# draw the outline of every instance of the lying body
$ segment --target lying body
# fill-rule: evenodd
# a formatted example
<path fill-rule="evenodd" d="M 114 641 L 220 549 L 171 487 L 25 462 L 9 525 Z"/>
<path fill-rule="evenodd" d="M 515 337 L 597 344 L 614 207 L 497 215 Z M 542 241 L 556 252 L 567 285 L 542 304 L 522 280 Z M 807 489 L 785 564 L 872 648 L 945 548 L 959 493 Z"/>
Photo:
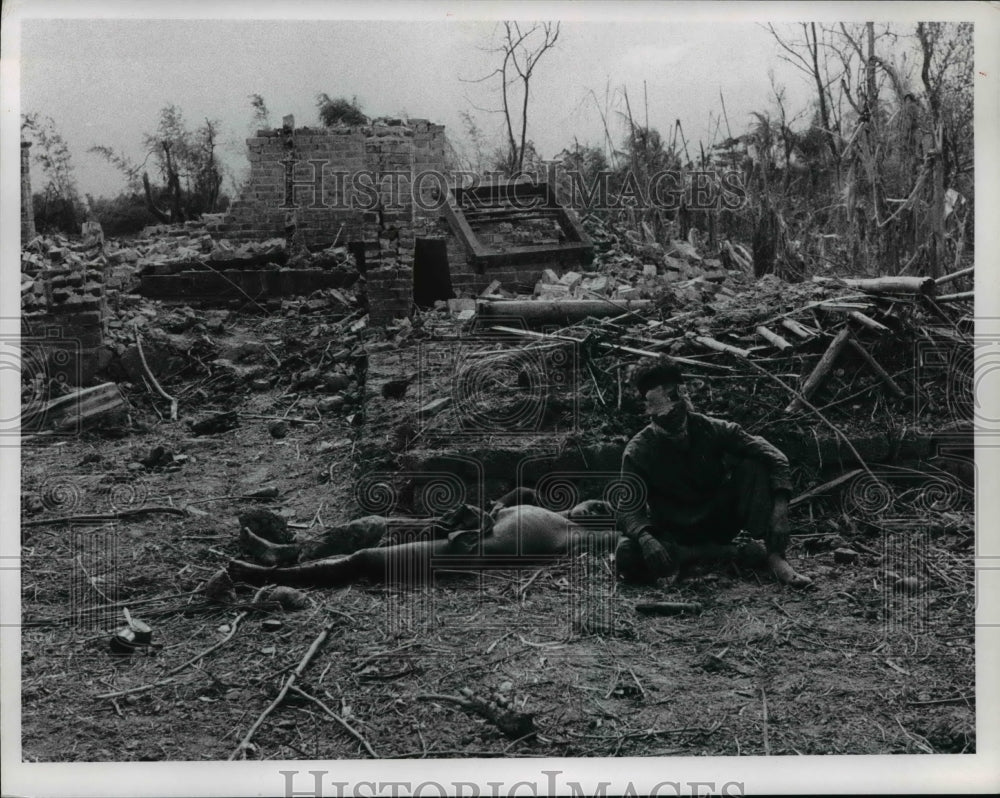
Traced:
<path fill-rule="evenodd" d="M 456 530 L 445 538 L 379 547 L 367 547 L 345 556 L 328 558 L 286 567 L 262 566 L 235 560 L 229 564 L 229 574 L 235 580 L 259 584 L 268 583 L 304 586 L 338 586 L 362 579 L 374 581 L 425 581 L 434 569 L 473 569 L 489 564 L 495 566 L 509 558 L 511 568 L 551 562 L 554 557 L 584 552 L 611 553 L 620 537 L 613 527 L 613 521 L 602 502 L 585 502 L 565 513 L 557 513 L 538 506 L 520 505 L 496 509 L 490 529 Z M 589 522 L 604 515 L 608 522 L 591 526 Z"/>
<path fill-rule="evenodd" d="M 228 573 L 234 580 L 257 584 L 272 583 L 289 585 L 326 587 L 343 585 L 359 580 L 414 583 L 426 581 L 434 569 L 451 570 L 469 570 L 509 563 L 509 568 L 551 564 L 553 557 L 589 552 L 600 556 L 613 552 L 621 537 L 614 527 L 611 509 L 603 502 L 587 501 L 562 514 L 525 503 L 505 508 L 502 499 L 475 529 L 458 530 L 443 538 L 384 546 L 369 546 L 349 554 L 281 567 L 275 565 L 274 545 L 258 539 L 252 548 L 261 559 L 270 564 L 263 566 L 235 560 L 229 564 Z M 725 545 L 707 544 L 703 546 L 677 548 L 679 565 L 716 560 L 738 560 L 748 567 L 762 566 L 763 550 Z M 316 543 L 306 543 L 301 551 L 316 551 Z M 377 529 L 382 522 L 366 521 L 366 525 Z M 289 546 L 283 546 L 284 556 L 290 555 Z M 531 500 L 524 496 L 518 496 L 518 500 Z"/>

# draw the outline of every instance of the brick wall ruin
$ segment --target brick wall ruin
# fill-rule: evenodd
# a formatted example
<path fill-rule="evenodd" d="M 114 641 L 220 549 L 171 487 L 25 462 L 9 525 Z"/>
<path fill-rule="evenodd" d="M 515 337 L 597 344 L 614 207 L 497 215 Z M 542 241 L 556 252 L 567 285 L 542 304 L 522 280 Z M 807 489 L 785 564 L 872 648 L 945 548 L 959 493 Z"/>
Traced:
<path fill-rule="evenodd" d="M 443 127 L 424 120 L 381 119 L 364 126 L 337 126 L 330 128 L 294 128 L 294 120 L 280 130 L 259 130 L 257 136 L 247 140 L 250 172 L 247 184 L 220 223 L 211 227 L 212 232 L 233 240 L 261 239 L 294 234 L 308 247 L 327 246 L 334 242 L 376 242 L 381 232 L 411 224 L 422 212 L 412 201 L 413 179 L 423 171 L 446 171 L 448 147 Z M 430 200 L 434 184 L 428 181 L 421 194 Z"/>
<path fill-rule="evenodd" d="M 40 373 L 46 373 L 52 378 L 73 386 L 90 384 L 96 373 L 108 363 L 111 352 L 104 346 L 106 310 L 103 258 L 97 250 L 87 250 L 83 245 L 51 244 L 37 238 L 22 250 L 21 332 L 26 352 L 37 352 L 33 356 L 44 357 L 46 363 Z"/>
<path fill-rule="evenodd" d="M 237 241 L 284 236 L 293 248 L 302 245 L 314 250 L 335 243 L 351 246 L 365 275 L 371 323 L 381 325 L 410 315 L 415 301 L 475 296 L 496 280 L 510 288 L 532 286 L 546 268 L 571 268 L 580 262 L 579 252 L 562 256 L 539 252 L 538 257 L 486 264 L 455 231 L 454 214 L 442 214 L 438 192 L 451 187 L 449 147 L 443 127 L 424 120 L 378 119 L 367 125 L 324 128 L 296 128 L 290 116 L 280 130 L 261 130 L 256 137 L 247 140 L 250 172 L 247 185 L 221 220 L 207 224 L 213 235 Z M 519 246 L 551 247 L 559 244 L 559 225 L 550 218 L 524 224 L 499 221 L 481 224 L 476 232 L 484 246 L 501 252 Z M 418 176 L 429 171 L 444 175 L 446 180 Z M 430 294 L 420 286 L 434 277 Z"/>

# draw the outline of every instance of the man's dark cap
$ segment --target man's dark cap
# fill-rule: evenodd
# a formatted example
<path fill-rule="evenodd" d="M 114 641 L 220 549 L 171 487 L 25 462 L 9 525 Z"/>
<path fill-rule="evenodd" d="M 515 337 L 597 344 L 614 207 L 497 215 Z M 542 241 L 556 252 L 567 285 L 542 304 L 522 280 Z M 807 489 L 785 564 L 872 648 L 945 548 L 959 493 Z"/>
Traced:
<path fill-rule="evenodd" d="M 683 384 L 684 380 L 682 372 L 676 364 L 663 358 L 644 360 L 637 366 L 632 377 L 633 384 L 640 395 L 644 395 L 648 391 L 656 387 L 664 385 L 678 385 Z"/>

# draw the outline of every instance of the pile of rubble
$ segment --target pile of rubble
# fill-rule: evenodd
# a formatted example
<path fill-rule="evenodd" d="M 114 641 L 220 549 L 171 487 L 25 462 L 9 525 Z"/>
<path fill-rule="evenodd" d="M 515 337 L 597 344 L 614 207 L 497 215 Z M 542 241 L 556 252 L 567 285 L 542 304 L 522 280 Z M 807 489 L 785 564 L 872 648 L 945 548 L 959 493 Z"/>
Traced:
<path fill-rule="evenodd" d="M 667 247 L 632 241 L 624 246 L 617 240 L 600 251 L 593 264 L 561 273 L 546 268 L 530 295 L 494 281 L 477 299 L 440 303 L 436 312 L 420 318 L 420 330 L 438 338 L 452 334 L 444 315 L 477 331 L 492 330 L 522 343 L 524 349 L 574 343 L 585 367 L 579 391 L 586 429 L 611 436 L 641 423 L 641 408 L 631 406 L 621 380 L 621 365 L 646 356 L 670 355 L 699 387 L 700 408 L 790 441 L 808 430 L 833 438 L 850 459 L 852 445 L 877 459 L 901 444 L 893 434 L 933 433 L 956 423 L 968 425 L 972 417 L 972 267 L 939 278 L 895 277 L 846 279 L 818 276 L 806 282 L 789 283 L 776 276 L 754 277 L 744 248 L 724 241 L 714 257 L 703 257 L 691 242 L 672 241 Z"/>
<path fill-rule="evenodd" d="M 102 373 L 139 390 L 152 374 L 170 389 L 182 381 L 187 399 L 229 407 L 243 391 L 285 390 L 301 412 L 356 414 L 364 401 L 367 355 L 422 340 L 447 340 L 492 327 L 524 341 L 524 348 L 559 341 L 576 344 L 584 356 L 588 378 L 580 386 L 582 403 L 600 417 L 594 431 L 635 425 L 622 417 L 621 359 L 667 354 L 709 389 L 706 410 L 741 421 L 761 422 L 761 406 L 791 424 L 803 413 L 844 424 L 863 397 L 879 396 L 880 419 L 871 414 L 873 430 L 913 411 L 931 426 L 945 419 L 956 404 L 969 403 L 970 380 L 971 290 L 944 294 L 944 285 L 971 286 L 971 268 L 936 280 L 902 277 L 845 280 L 818 277 L 808 282 L 788 283 L 776 277 L 754 278 L 746 250 L 726 241 L 710 256 L 700 253 L 697 239 L 659 244 L 629 229 L 622 234 L 590 224 L 597 253 L 592 263 L 563 271 L 544 269 L 530 293 L 494 280 L 478 297 L 448 300 L 383 328 L 368 328 L 364 278 L 349 287 L 328 287 L 300 295 L 261 298 L 260 305 L 267 312 L 251 324 L 239 313 L 157 302 L 133 293 L 126 281 L 113 279 L 117 270 L 134 278 L 138 271 L 165 274 L 237 264 L 280 270 L 299 262 L 309 268 L 354 268 L 350 254 L 342 247 L 290 256 L 283 238 L 235 246 L 213 239 L 200 225 L 174 228 L 153 228 L 126 246 L 92 235 L 77 243 L 58 237 L 33 239 L 22 252 L 22 306 L 27 317 L 55 305 L 93 301 L 101 306 L 106 347 L 113 359 Z M 937 348 L 949 372 L 923 380 L 913 354 L 918 344 Z M 255 328 L 251 338 L 231 335 L 236 328 Z M 140 342 L 145 344 L 148 364 L 141 363 Z"/>

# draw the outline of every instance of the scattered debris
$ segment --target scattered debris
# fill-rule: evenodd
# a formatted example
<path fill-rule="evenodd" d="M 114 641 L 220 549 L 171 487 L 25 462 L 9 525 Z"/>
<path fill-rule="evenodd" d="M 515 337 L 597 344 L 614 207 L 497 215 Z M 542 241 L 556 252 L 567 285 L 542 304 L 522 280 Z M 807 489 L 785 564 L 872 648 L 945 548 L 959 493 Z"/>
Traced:
<path fill-rule="evenodd" d="M 116 383 L 103 383 L 92 387 L 78 389 L 36 407 L 29 406 L 22 411 L 21 426 L 24 432 L 33 432 L 47 429 L 62 432 L 76 432 L 99 425 L 122 424 L 126 414 L 124 401 Z"/>
<path fill-rule="evenodd" d="M 239 426 L 238 414 L 234 411 L 224 411 L 206 417 L 191 423 L 190 428 L 193 435 L 213 435 L 232 430 Z"/>
<path fill-rule="evenodd" d="M 478 696 L 470 688 L 461 688 L 462 696 L 437 694 L 417 694 L 416 699 L 420 701 L 441 701 L 456 704 L 466 711 L 480 716 L 492 723 L 508 738 L 519 740 L 529 739 L 535 735 L 534 713 L 520 712 L 506 708 L 497 701 Z"/>

